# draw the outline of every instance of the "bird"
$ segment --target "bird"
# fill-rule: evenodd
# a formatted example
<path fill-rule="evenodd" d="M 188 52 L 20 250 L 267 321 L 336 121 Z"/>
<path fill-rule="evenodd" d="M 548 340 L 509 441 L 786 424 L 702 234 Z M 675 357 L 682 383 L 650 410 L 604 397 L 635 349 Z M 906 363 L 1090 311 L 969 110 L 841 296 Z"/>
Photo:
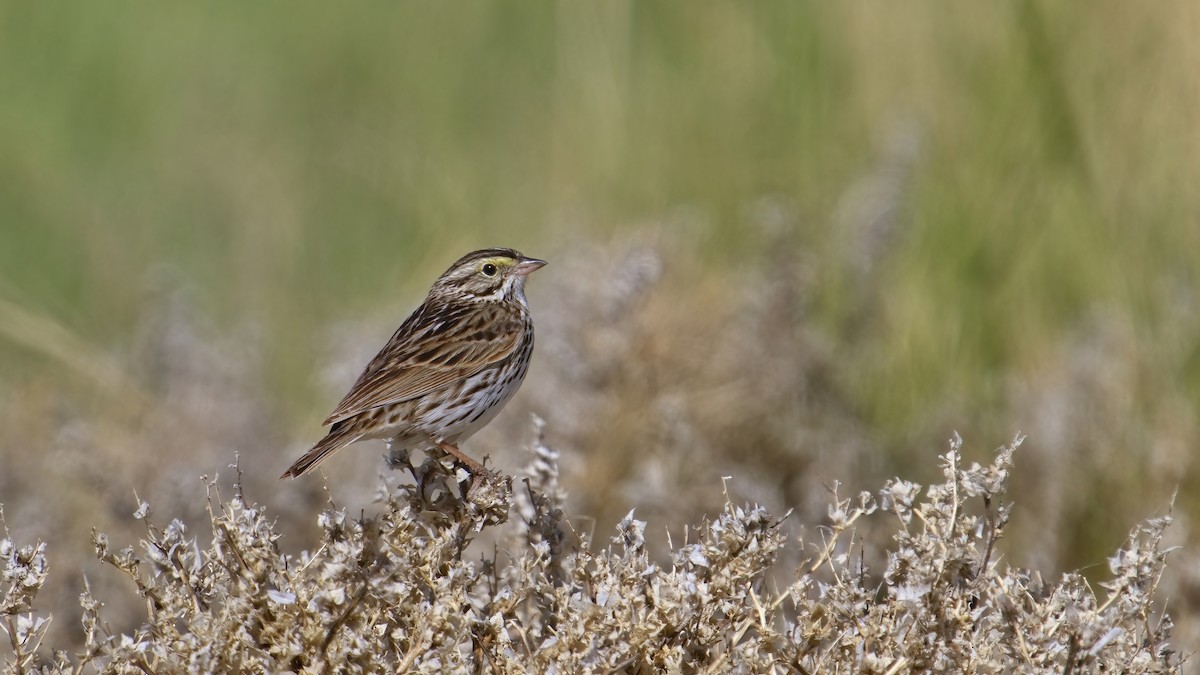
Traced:
<path fill-rule="evenodd" d="M 394 450 L 441 449 L 456 459 L 477 477 L 484 466 L 461 451 L 458 445 L 487 425 L 517 392 L 528 370 L 534 345 L 534 325 L 524 291 L 528 276 L 548 263 L 507 248 L 490 248 L 469 252 L 450 266 L 432 286 L 422 304 L 408 316 L 369 364 L 324 423 L 329 429 L 326 435 L 288 468 L 279 478 L 293 478 L 305 475 L 337 451 L 360 440 L 386 439 Z"/>

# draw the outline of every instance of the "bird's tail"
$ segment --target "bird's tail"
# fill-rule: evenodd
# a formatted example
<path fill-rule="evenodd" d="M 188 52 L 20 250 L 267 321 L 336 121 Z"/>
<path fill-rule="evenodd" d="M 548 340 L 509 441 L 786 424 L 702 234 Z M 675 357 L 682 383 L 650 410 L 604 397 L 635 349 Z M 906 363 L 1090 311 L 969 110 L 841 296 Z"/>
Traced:
<path fill-rule="evenodd" d="M 298 477 L 310 471 L 335 452 L 361 438 L 362 433 L 344 421 L 334 425 L 325 437 L 319 441 L 316 445 L 297 460 L 279 477 L 281 479 Z"/>

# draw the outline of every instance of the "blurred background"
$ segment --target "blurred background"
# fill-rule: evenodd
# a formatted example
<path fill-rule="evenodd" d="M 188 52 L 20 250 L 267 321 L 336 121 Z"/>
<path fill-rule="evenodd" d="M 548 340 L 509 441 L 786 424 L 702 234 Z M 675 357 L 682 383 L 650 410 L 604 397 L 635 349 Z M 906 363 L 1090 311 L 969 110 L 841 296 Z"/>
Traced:
<path fill-rule="evenodd" d="M 579 523 L 602 543 L 631 507 L 661 533 L 720 508 L 724 475 L 732 498 L 796 511 L 793 526 L 818 527 L 835 482 L 847 497 L 896 475 L 926 483 L 939 479 L 936 458 L 956 429 L 966 438 L 966 459 L 983 462 L 1019 431 L 1028 434 L 1008 498 L 1016 503 L 1004 560 L 1052 575 L 1072 569 L 1103 580 L 1108 556 L 1138 520 L 1167 512 L 1174 493 L 1178 551 L 1163 593 L 1193 649 L 1200 570 L 1189 524 L 1200 508 L 1196 490 L 1200 361 L 1200 5 L 1180 0 L 1138 6 L 1116 0 L 1082 3 L 638 3 L 404 3 L 354 15 L 337 6 L 5 4 L 0 11 L 0 501 L 13 537 L 49 541 L 55 587 L 42 599 L 56 615 L 52 645 L 74 645 L 83 576 L 115 612 L 140 609 L 127 584 L 93 560 L 88 533 L 96 526 L 122 545 L 137 541 L 136 492 L 160 524 L 177 517 L 205 533 L 204 475 L 218 477 L 227 496 L 238 458 L 247 496 L 278 515 L 285 551 L 313 546 L 315 515 L 329 497 L 350 510 L 370 509 L 384 446 L 358 444 L 323 466 L 325 475 L 280 483 L 275 477 L 324 432 L 319 424 L 373 354 L 452 260 L 472 249 L 502 244 L 551 261 L 529 284 L 540 345 L 523 391 L 496 422 L 464 447 L 513 474 L 528 460 L 532 413 L 545 419 Z"/>

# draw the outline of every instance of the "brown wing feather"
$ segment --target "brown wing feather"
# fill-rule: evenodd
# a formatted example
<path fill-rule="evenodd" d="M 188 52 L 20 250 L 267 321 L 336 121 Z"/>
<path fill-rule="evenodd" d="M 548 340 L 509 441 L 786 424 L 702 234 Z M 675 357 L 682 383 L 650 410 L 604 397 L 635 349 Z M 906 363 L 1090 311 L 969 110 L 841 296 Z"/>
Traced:
<path fill-rule="evenodd" d="M 368 365 L 355 384 L 323 424 L 329 425 L 378 407 L 419 397 L 457 380 L 471 375 L 510 356 L 515 350 L 522 332 L 520 315 L 499 302 L 489 308 L 461 305 L 434 304 L 428 301 L 405 320 L 385 346 Z"/>

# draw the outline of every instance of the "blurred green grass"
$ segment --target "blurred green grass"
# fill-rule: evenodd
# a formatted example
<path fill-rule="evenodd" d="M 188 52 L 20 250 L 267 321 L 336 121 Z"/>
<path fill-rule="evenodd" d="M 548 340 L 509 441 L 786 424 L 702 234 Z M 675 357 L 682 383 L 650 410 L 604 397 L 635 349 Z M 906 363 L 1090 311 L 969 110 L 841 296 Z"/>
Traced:
<path fill-rule="evenodd" d="M 727 4 L 696 12 L 681 5 L 404 5 L 356 15 L 314 5 L 277 11 L 228 3 L 201 7 L 72 7 L 53 4 L 3 9 L 0 84 L 8 94 L 0 123 L 0 289 L 22 304 L 43 309 L 101 344 L 118 343 L 141 309 L 148 270 L 161 263 L 184 271 L 215 314 L 258 316 L 276 344 L 274 373 L 298 386 L 314 325 L 376 305 L 440 270 L 449 251 L 497 241 L 533 251 L 564 221 L 580 220 L 602 230 L 688 204 L 710 212 L 717 256 L 743 248 L 733 218 L 749 198 L 770 192 L 799 193 L 819 204 L 855 166 L 847 142 L 865 126 L 832 106 L 843 76 L 819 26 L 819 8 L 785 5 L 753 11 Z M 20 365 L 25 356 L 4 348 L 5 364 Z"/>
<path fill-rule="evenodd" d="M 329 405 L 311 370 L 329 324 L 384 306 L 409 305 L 452 257 L 475 246 L 504 244 L 533 253 L 624 233 L 682 211 L 691 214 L 703 272 L 737 284 L 739 267 L 771 264 L 766 245 L 747 225 L 747 209 L 763 198 L 781 199 L 799 212 L 797 239 L 814 256 L 830 255 L 837 237 L 830 220 L 848 186 L 870 169 L 895 124 L 918 128 L 922 146 L 904 204 L 903 229 L 881 275 L 884 292 L 863 348 L 844 364 L 842 378 L 870 432 L 903 463 L 914 447 L 928 448 L 931 408 L 976 439 L 1006 440 L 1023 421 L 993 413 L 1013 372 L 1036 373 L 1096 307 L 1115 307 L 1132 317 L 1141 365 L 1131 428 L 1148 428 L 1161 418 L 1160 402 L 1179 392 L 1194 406 L 1200 393 L 1200 352 L 1179 317 L 1193 310 L 1200 239 L 1200 146 L 1195 7 L 1183 1 L 1135 7 L 1122 2 L 1058 3 L 1026 1 L 999 4 L 826 4 L 811 2 L 402 3 L 354 13 L 341 6 L 222 3 L 183 5 L 8 4 L 0 15 L 0 297 L 63 326 L 99 355 L 126 351 L 158 268 L 186 278 L 207 312 L 229 326 L 250 320 L 263 332 L 278 412 L 298 426 Z M 0 342 L 1 387 L 19 392 L 34 380 L 87 389 L 71 365 L 10 334 Z M 822 287 L 812 320 L 837 335 L 846 329 L 842 292 Z M 1134 466 L 1149 431 L 1117 440 Z"/>

